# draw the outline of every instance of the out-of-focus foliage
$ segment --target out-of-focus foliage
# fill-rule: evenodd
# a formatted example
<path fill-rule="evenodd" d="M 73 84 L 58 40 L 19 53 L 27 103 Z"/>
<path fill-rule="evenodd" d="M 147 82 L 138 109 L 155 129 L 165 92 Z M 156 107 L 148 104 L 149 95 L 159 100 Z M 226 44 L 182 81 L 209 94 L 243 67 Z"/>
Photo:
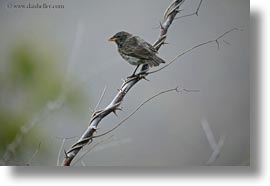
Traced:
<path fill-rule="evenodd" d="M 48 103 L 57 100 L 63 92 L 64 78 L 64 74 L 55 56 L 47 52 L 41 51 L 36 47 L 24 43 L 10 49 L 10 53 L 5 61 L 1 61 L 1 67 L 0 82 L 1 86 L 0 91 L 0 160 L 6 150 L 7 146 L 13 141 L 24 125 L 30 122 L 35 115 L 43 109 L 47 107 Z M 69 84 L 70 91 L 65 96 L 65 102 L 68 107 L 77 107 L 82 100 L 79 89 L 70 88 Z M 36 126 L 33 132 L 27 134 L 27 143 L 23 143 L 24 147 L 19 149 L 27 149 L 28 146 L 33 149 L 37 147 L 37 143 L 33 143 L 38 141 L 40 136 L 45 135 Z M 16 151 L 16 159 L 20 159 L 20 157 L 24 152 Z"/>

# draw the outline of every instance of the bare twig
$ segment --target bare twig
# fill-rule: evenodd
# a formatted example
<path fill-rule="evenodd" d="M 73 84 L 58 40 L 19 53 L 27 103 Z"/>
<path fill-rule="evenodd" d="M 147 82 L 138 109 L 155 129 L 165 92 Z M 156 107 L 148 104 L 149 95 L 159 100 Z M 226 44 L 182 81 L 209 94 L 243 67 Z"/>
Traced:
<path fill-rule="evenodd" d="M 46 108 L 43 110 L 34 117 L 32 119 L 30 122 L 22 126 L 19 131 L 16 135 L 13 141 L 8 145 L 6 150 L 4 153 L 2 160 L 4 162 L 10 162 L 10 161 L 15 153 L 16 153 L 17 148 L 19 147 L 23 140 L 26 134 L 32 129 L 43 119 L 47 116 L 50 111 L 51 110 Z"/>
<path fill-rule="evenodd" d="M 188 92 L 200 92 L 200 90 L 194 90 L 183 88 L 183 91 Z"/>
<path fill-rule="evenodd" d="M 61 165 L 60 164 L 60 161 L 61 153 L 63 149 L 66 139 L 67 138 L 63 138 L 62 141 L 58 154 L 57 162 L 57 166 Z"/>
<path fill-rule="evenodd" d="M 31 164 L 33 160 L 39 152 L 41 144 L 41 142 L 40 142 L 37 149 L 36 150 L 33 154 L 31 158 L 29 160 L 27 164 L 27 165 L 31 166 Z"/>
<path fill-rule="evenodd" d="M 201 6 L 203 0 L 200 0 L 200 2 L 195 12 L 181 16 L 174 18 L 177 19 L 178 19 L 191 16 L 195 15 L 198 16 L 199 10 Z"/>
<path fill-rule="evenodd" d="M 95 112 L 97 110 L 105 94 L 107 88 L 106 84 L 105 86 L 99 100 L 94 110 Z"/>
<path fill-rule="evenodd" d="M 178 92 L 178 88 L 176 86 L 176 88 L 163 91 L 149 98 L 143 102 L 132 112 L 125 118 L 121 121 L 114 127 L 108 131 L 102 134 L 94 136 L 91 138 L 95 138 L 103 136 L 111 132 L 117 128 L 121 125 L 137 112 L 140 108 L 148 102 L 157 97 L 161 95 L 162 94 L 169 92 L 174 91 Z"/>
<path fill-rule="evenodd" d="M 98 142 L 90 148 L 83 153 L 74 163 L 74 165 L 80 161 L 80 159 L 82 164 L 82 160 L 81 159 L 86 156 L 86 155 L 96 147 L 102 143 L 103 143 L 109 139 L 110 139 L 114 136 L 112 135 L 103 140 Z"/>
<path fill-rule="evenodd" d="M 220 154 L 220 153 L 225 141 L 225 135 L 222 135 L 217 143 L 213 134 L 213 131 L 212 131 L 208 122 L 206 119 L 202 119 L 201 122 L 201 124 L 207 138 L 209 144 L 213 152 L 212 153 L 206 164 L 209 165 L 213 164 L 218 158 Z"/>
<path fill-rule="evenodd" d="M 173 89 L 169 89 L 161 92 L 149 98 L 143 102 L 132 112 L 125 118 L 121 121 L 114 127 L 108 131 L 102 134 L 94 136 L 91 137 L 91 140 L 94 138 L 101 137 L 106 135 L 113 131 L 119 127 L 126 121 L 131 117 L 143 106 L 147 103 L 154 99 L 155 98 L 163 94 L 173 91 L 180 92 L 178 88 L 179 87 L 177 87 Z M 105 140 L 99 142 L 93 146 L 93 147 L 89 149 L 76 161 L 73 163 L 75 164 L 81 160 L 84 156 L 92 150 L 98 145 L 104 142 Z M 190 92 L 197 92 L 200 90 L 190 90 L 183 88 L 183 91 Z M 108 139 L 112 137 L 112 136 L 108 138 L 106 139 Z M 89 141 L 90 139 L 90 138 L 88 139 Z"/>
<path fill-rule="evenodd" d="M 163 16 L 163 21 L 164 22 L 160 23 L 160 34 L 157 40 L 152 46 L 158 50 L 159 50 L 160 47 L 165 44 L 165 41 L 167 37 L 167 33 L 169 28 L 176 16 L 179 12 L 180 11 L 179 9 L 182 4 L 185 0 L 174 0 L 169 6 L 166 10 Z"/>
<path fill-rule="evenodd" d="M 90 121 L 89 126 L 85 131 L 81 137 L 65 154 L 66 156 L 63 162 L 63 166 L 69 166 L 74 158 L 79 152 L 82 148 L 90 142 L 92 142 L 93 138 L 99 136 L 93 136 L 97 129 L 98 124 L 100 123 L 103 118 L 112 113 L 116 113 L 117 110 L 120 110 L 120 106 L 125 96 L 133 86 L 150 74 L 157 72 L 169 66 L 179 58 L 184 55 L 192 51 L 197 48 L 214 42 L 217 43 L 219 49 L 219 39 L 220 39 L 229 33 L 235 30 L 239 30 L 238 28 L 234 28 L 227 31 L 215 39 L 197 45 L 183 52 L 178 55 L 171 61 L 168 64 L 157 70 L 149 72 L 145 72 L 145 70 L 143 67 L 141 70 L 135 77 L 131 78 L 127 78 L 121 86 L 116 95 L 109 105 L 103 109 L 98 111 L 95 111 L 92 116 Z M 167 37 L 167 33 L 169 28 L 176 16 L 179 12 L 179 7 L 185 0 L 174 0 L 170 6 L 167 9 L 164 14 L 163 21 L 160 25 L 160 30 L 161 28 L 160 34 L 157 40 L 153 45 L 157 50 L 164 44 Z M 126 118 L 117 125 L 112 129 L 101 135 L 107 134 L 121 125 L 125 121 L 135 113 L 139 108 L 138 108 Z M 198 8 L 197 15 L 201 5 L 201 1 Z M 183 90 L 187 92 L 190 90 Z"/>
<path fill-rule="evenodd" d="M 69 166 L 74 158 L 83 147 L 83 146 L 87 145 L 89 141 L 92 141 L 92 137 L 97 128 L 98 125 L 102 119 L 111 113 L 116 113 L 116 111 L 120 109 L 119 107 L 121 104 L 125 96 L 132 87 L 141 80 L 144 79 L 146 75 L 142 74 L 143 70 L 141 70 L 141 72 L 135 77 L 134 78 L 125 80 L 115 97 L 107 107 L 101 110 L 94 112 L 90 121 L 89 126 L 81 137 L 66 153 L 66 157 L 63 162 L 64 167 L 65 166 Z M 153 46 L 158 50 L 165 42 L 167 36 L 166 35 L 168 30 L 176 15 L 178 14 L 180 5 L 185 1 L 183 0 L 174 0 L 170 6 L 167 9 L 164 14 L 163 21 L 161 24 L 161 30 L 160 35 L 157 40 Z"/>
<path fill-rule="evenodd" d="M 57 166 L 61 165 L 60 164 L 61 153 L 63 149 L 64 145 L 66 141 L 67 140 L 76 138 L 78 136 L 66 137 L 60 137 L 56 136 L 57 139 L 61 139 L 62 141 L 58 154 L 57 161 Z"/>
<path fill-rule="evenodd" d="M 158 72 L 162 70 L 170 65 L 176 61 L 177 59 L 186 54 L 189 53 L 194 50 L 205 45 L 211 44 L 212 43 L 216 43 L 218 47 L 219 50 L 219 40 L 225 36 L 226 35 L 233 31 L 240 30 L 240 31 L 242 30 L 238 28 L 234 28 L 232 29 L 231 29 L 225 32 L 221 35 L 216 38 L 217 39 L 207 41 L 194 46 L 190 48 L 179 54 L 175 57 L 168 63 L 162 67 L 156 70 L 149 72 L 145 73 L 148 74 L 150 74 Z"/>
<path fill-rule="evenodd" d="M 176 88 L 163 91 L 151 97 L 145 101 L 141 103 L 138 107 L 125 118 L 121 121 L 114 127 L 108 131 L 102 134 L 94 136 L 91 138 L 95 138 L 103 136 L 115 130 L 116 129 L 126 121 L 132 116 L 145 104 L 155 98 L 162 94 L 172 91 L 180 92 L 180 91 L 177 86 Z M 185 88 L 181 89 L 186 92 L 198 92 L 201 90 L 190 90 Z"/>

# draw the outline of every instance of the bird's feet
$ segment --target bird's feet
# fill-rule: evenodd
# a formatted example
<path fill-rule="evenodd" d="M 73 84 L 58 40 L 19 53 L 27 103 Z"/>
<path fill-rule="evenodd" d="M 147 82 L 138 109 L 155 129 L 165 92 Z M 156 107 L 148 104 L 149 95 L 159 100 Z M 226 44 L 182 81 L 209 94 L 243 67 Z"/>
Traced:
<path fill-rule="evenodd" d="M 145 78 L 147 74 L 146 72 L 139 72 L 141 73 L 133 74 L 130 76 L 128 76 L 126 80 L 123 81 L 126 83 L 127 83 L 133 80 L 138 79 L 143 79 L 148 80 Z"/>
<path fill-rule="evenodd" d="M 131 75 L 126 78 L 129 79 L 133 79 L 138 77 L 138 75 L 134 74 Z"/>
<path fill-rule="evenodd" d="M 133 74 L 130 76 L 128 76 L 126 80 L 123 81 L 126 83 L 127 83 L 133 80 L 138 78 L 140 76 L 137 74 Z"/>

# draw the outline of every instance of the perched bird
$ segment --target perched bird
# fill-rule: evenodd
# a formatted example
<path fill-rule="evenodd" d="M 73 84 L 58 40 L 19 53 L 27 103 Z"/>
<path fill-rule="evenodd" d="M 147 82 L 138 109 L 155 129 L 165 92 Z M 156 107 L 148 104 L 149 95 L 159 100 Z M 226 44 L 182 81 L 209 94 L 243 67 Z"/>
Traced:
<path fill-rule="evenodd" d="M 117 33 L 107 41 L 112 41 L 116 43 L 118 47 L 118 51 L 119 53 L 129 64 L 137 66 L 131 77 L 134 76 L 137 70 L 140 65 L 144 65 L 146 64 L 150 66 L 150 67 L 157 66 L 161 63 L 165 63 L 165 61 L 157 56 L 157 51 L 153 46 L 137 36 L 133 36 L 132 34 L 122 31 Z"/>

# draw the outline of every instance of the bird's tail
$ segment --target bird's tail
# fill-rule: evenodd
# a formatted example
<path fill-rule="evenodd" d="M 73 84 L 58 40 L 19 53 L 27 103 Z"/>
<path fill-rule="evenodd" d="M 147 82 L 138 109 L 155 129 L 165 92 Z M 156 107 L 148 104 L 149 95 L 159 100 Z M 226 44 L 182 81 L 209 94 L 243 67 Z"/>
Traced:
<path fill-rule="evenodd" d="M 148 63 L 150 66 L 150 67 L 155 66 L 159 66 L 160 63 L 165 63 L 165 61 L 157 56 L 158 55 L 154 55 L 152 58 L 152 60 L 149 60 Z"/>

